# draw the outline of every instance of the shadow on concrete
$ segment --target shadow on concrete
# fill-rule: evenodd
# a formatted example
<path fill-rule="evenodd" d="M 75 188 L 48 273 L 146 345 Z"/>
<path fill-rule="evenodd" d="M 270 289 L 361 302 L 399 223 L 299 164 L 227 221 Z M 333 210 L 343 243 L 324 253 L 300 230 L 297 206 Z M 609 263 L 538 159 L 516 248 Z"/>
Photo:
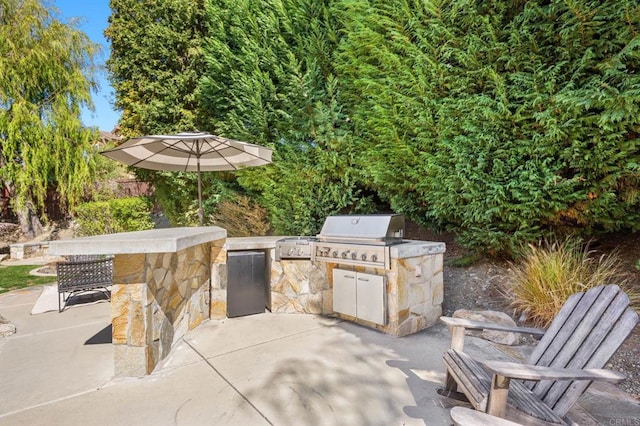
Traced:
<path fill-rule="evenodd" d="M 265 416 L 276 424 L 284 424 L 294 419 L 299 424 L 339 424 L 362 425 L 417 424 L 450 424 L 448 408 L 437 402 L 442 398 L 437 394 L 437 387 L 441 385 L 444 374 L 441 346 L 448 344 L 448 338 L 442 343 L 433 342 L 437 338 L 444 340 L 437 334 L 422 333 L 402 338 L 392 336 L 355 324 L 344 322 L 328 326 L 334 328 L 337 334 L 321 342 L 309 342 L 307 349 L 317 350 L 318 357 L 298 358 L 293 350 L 291 355 L 280 358 L 265 382 L 255 384 L 244 393 L 248 400 L 260 399 L 258 407 Z M 431 352 L 428 357 L 423 354 Z"/>
<path fill-rule="evenodd" d="M 364 343 L 375 345 L 383 345 L 393 350 L 393 357 L 389 357 L 385 361 L 386 366 L 400 371 L 405 377 L 405 383 L 412 397 L 413 404 L 405 404 L 402 408 L 404 415 L 427 425 L 442 424 L 450 424 L 448 411 L 452 406 L 451 401 L 443 398 L 437 393 L 437 389 L 443 385 L 445 371 L 442 356 L 448 346 L 449 340 L 446 328 L 438 325 L 408 336 L 402 337 L 389 336 L 379 332 L 373 333 L 363 328 L 358 334 Z M 345 324 L 353 328 L 354 324 Z"/>
<path fill-rule="evenodd" d="M 84 345 L 107 344 L 112 344 L 112 325 L 110 324 L 85 341 Z"/>
<path fill-rule="evenodd" d="M 91 290 L 89 291 L 70 295 L 66 301 L 65 307 L 69 307 L 77 305 L 92 304 L 105 301 L 109 301 L 110 297 L 105 291 L 101 290 Z"/>
<path fill-rule="evenodd" d="M 382 347 L 389 350 L 388 355 L 384 362 L 387 366 L 400 371 L 405 377 L 406 386 L 411 394 L 413 404 L 406 404 L 401 408 L 404 415 L 427 425 L 440 424 L 450 424 L 449 410 L 453 407 L 458 405 L 471 406 L 463 402 L 443 397 L 437 393 L 438 388 L 443 386 L 445 374 L 443 355 L 449 347 L 450 341 L 450 335 L 446 327 L 439 323 L 412 335 L 401 337 L 390 336 L 352 323 L 342 323 L 340 326 L 357 336 L 368 347 Z M 509 358 L 479 341 L 480 346 L 476 346 L 475 341 L 467 340 L 467 350 L 473 354 L 481 354 L 489 358 L 506 360 Z"/>

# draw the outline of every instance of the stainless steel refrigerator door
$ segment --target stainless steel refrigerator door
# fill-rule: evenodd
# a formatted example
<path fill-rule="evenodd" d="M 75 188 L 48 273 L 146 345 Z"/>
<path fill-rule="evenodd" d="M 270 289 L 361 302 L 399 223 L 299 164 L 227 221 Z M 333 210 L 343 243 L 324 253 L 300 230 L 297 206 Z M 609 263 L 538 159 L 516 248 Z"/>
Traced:
<path fill-rule="evenodd" d="M 265 288 L 267 284 L 266 279 L 266 268 L 265 253 L 256 251 L 242 251 L 238 252 L 229 252 L 227 259 L 228 285 L 227 288 L 227 317 L 235 317 L 261 313 L 265 311 L 266 299 Z"/>

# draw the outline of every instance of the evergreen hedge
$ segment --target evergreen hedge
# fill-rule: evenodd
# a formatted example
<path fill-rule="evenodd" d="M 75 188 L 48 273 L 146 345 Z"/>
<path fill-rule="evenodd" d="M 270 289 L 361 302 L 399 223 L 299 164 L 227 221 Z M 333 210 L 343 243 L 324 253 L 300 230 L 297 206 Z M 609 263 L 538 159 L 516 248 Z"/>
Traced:
<path fill-rule="evenodd" d="M 200 92 L 203 107 L 211 112 L 207 127 L 225 136 L 269 146 L 275 149 L 273 165 L 237 172 L 239 183 L 266 208 L 275 234 L 286 235 L 315 235 L 327 215 L 339 212 L 367 212 L 373 209 L 370 195 L 365 192 L 360 177 L 361 171 L 354 162 L 354 155 L 347 117 L 338 103 L 332 59 L 338 36 L 329 10 L 330 0 L 268 0 L 257 2 L 250 0 L 216 0 L 211 2 L 208 17 L 213 26 L 207 41 L 205 52 L 207 70 L 201 81 Z"/>
<path fill-rule="evenodd" d="M 362 144 L 368 148 L 364 166 L 378 190 L 396 209 L 419 221 L 447 227 L 458 233 L 466 245 L 483 251 L 509 252 L 521 242 L 535 240 L 548 233 L 585 233 L 640 228 L 639 156 L 640 100 L 640 7 L 636 1 L 452 1 L 398 2 L 358 1 L 337 2 L 345 27 L 337 62 L 344 102 L 351 111 Z"/>
<path fill-rule="evenodd" d="M 548 234 L 577 233 L 588 235 L 624 229 L 640 230 L 640 6 L 636 0 L 409 0 L 400 2 L 376 0 L 210 0 L 203 16 L 199 0 L 180 0 L 196 12 L 199 31 L 189 33 L 190 55 L 205 66 L 187 67 L 188 80 L 173 82 L 177 93 L 188 93 L 190 121 L 204 130 L 274 148 L 274 164 L 237 172 L 237 182 L 267 210 L 276 234 L 315 234 L 326 214 L 374 211 L 378 198 L 417 223 L 454 230 L 467 246 L 485 252 L 508 253 L 525 241 L 535 241 Z M 150 34 L 136 32 L 125 47 L 115 35 L 109 64 L 121 86 L 157 87 L 157 77 L 127 71 L 137 68 L 131 45 L 142 48 L 153 57 L 164 58 L 173 45 L 152 42 L 163 27 L 171 25 L 173 37 L 182 40 L 186 29 L 161 14 L 152 21 L 161 24 Z M 123 123 L 129 130 L 156 129 L 157 102 L 165 105 L 165 98 L 126 90 L 118 95 L 118 104 L 137 121 Z M 193 211 L 193 195 L 185 191 L 164 192 L 176 219 Z M 161 131 L 170 131 L 182 122 L 168 113 Z M 167 177 L 166 188 L 175 187 L 183 177 Z M 136 25 L 127 14 L 118 13 L 117 18 Z M 120 6 L 132 0 L 118 0 Z M 154 71 L 141 63 L 142 70 Z"/>

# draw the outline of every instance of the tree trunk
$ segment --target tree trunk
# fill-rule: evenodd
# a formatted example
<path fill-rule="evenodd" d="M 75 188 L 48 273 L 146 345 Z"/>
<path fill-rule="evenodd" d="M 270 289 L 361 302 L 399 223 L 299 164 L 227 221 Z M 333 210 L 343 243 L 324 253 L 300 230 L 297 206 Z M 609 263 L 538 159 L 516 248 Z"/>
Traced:
<path fill-rule="evenodd" d="M 22 233 L 25 238 L 32 239 L 44 233 L 44 229 L 40 220 L 34 208 L 32 202 L 27 202 L 24 208 L 20 209 L 17 213 L 18 219 L 21 229 Z"/>

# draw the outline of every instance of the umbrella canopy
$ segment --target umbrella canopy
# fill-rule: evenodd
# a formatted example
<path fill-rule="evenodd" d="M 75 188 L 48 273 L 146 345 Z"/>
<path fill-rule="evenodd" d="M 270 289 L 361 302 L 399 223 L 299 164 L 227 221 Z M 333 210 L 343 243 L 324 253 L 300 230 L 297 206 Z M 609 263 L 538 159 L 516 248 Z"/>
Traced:
<path fill-rule="evenodd" d="M 225 171 L 257 166 L 271 163 L 272 150 L 262 146 L 234 140 L 202 132 L 185 132 L 172 135 L 151 135 L 131 139 L 116 148 L 101 152 L 106 156 L 128 165 L 147 169 L 163 171 L 195 171 L 198 175 L 199 224 L 203 225 L 203 216 L 200 171 Z"/>

